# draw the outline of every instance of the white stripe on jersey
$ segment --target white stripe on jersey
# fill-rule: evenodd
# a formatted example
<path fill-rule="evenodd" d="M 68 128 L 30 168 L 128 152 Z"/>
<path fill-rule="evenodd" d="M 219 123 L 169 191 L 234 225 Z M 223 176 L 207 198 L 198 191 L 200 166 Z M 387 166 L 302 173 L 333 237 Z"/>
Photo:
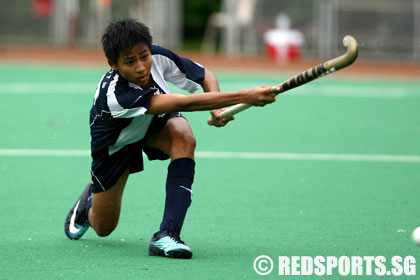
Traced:
<path fill-rule="evenodd" d="M 151 122 L 153 118 L 153 115 L 147 115 L 144 113 L 148 110 L 143 107 L 128 109 L 123 108 L 118 102 L 115 93 L 115 88 L 120 75 L 116 74 L 115 75 L 108 88 L 107 94 L 107 103 L 113 117 L 116 118 L 133 118 L 132 122 L 126 127 L 122 129 L 117 140 L 113 146 L 109 146 L 109 154 L 111 155 L 115 153 L 121 149 L 126 145 L 134 143 L 140 140 L 144 137 Z M 141 89 L 140 87 L 132 83 L 128 83 L 130 87 Z"/>
<path fill-rule="evenodd" d="M 95 92 L 94 101 L 93 105 L 94 104 L 95 105 L 100 93 L 101 85 L 102 82 L 106 74 L 104 75 L 103 75 L 99 82 Z"/>
<path fill-rule="evenodd" d="M 118 151 L 126 145 L 131 144 L 140 140 L 144 137 L 151 122 L 154 116 L 155 115 L 144 115 L 144 116 L 133 118 L 132 122 L 120 132 L 119 136 L 115 144 L 109 147 L 109 154 L 111 155 Z"/>
<path fill-rule="evenodd" d="M 110 83 L 106 94 L 107 98 L 107 104 L 113 117 L 115 117 L 116 114 L 117 116 L 119 112 L 124 110 L 124 108 L 119 104 L 115 95 L 115 89 L 117 82 L 119 78 L 119 75 L 115 73 L 113 80 Z"/>
<path fill-rule="evenodd" d="M 201 87 L 201 85 L 193 81 L 186 78 L 186 74 L 182 73 L 174 61 L 167 57 L 159 54 L 153 55 L 152 74 L 154 80 L 165 92 L 169 93 L 165 80 L 171 82 L 176 86 L 189 92 L 192 93 Z M 158 69 L 159 66 L 162 69 Z"/>
<path fill-rule="evenodd" d="M 124 108 L 119 104 L 115 94 L 115 88 L 120 75 L 116 74 L 115 75 L 108 88 L 107 94 L 107 104 L 110 110 L 112 117 L 117 118 L 133 118 L 135 117 L 144 115 L 147 110 L 147 109 L 143 107 L 139 107 L 130 109 L 126 109 Z M 132 88 L 134 84 L 130 83 L 131 84 L 129 84 Z"/>

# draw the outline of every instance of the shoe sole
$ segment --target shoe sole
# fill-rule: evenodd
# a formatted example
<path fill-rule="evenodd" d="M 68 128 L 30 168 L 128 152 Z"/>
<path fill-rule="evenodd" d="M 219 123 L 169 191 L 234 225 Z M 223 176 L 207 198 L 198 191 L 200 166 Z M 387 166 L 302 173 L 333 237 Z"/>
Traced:
<path fill-rule="evenodd" d="M 162 250 L 150 244 L 149 249 L 149 256 L 162 257 L 166 257 L 180 259 L 191 259 L 192 255 L 192 252 L 190 251 L 185 250 L 181 249 L 175 249 L 170 251 L 165 254 L 166 253 Z"/>
<path fill-rule="evenodd" d="M 162 250 L 156 249 L 158 250 L 149 249 L 148 254 L 151 256 L 157 256 L 174 258 L 183 259 L 191 259 L 192 257 L 192 252 L 184 250 L 172 250 L 167 253 L 167 256 Z"/>

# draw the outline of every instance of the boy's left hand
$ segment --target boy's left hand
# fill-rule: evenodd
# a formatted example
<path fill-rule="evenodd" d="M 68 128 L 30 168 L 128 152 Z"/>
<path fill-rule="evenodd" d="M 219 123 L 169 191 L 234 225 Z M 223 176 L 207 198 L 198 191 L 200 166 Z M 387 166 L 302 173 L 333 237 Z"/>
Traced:
<path fill-rule="evenodd" d="M 222 112 L 228 108 L 223 108 L 221 109 L 211 110 L 210 112 L 212 116 L 210 125 L 212 125 L 218 127 L 223 127 L 230 121 L 235 119 L 233 115 L 232 117 L 226 119 L 221 117 L 221 112 Z"/>

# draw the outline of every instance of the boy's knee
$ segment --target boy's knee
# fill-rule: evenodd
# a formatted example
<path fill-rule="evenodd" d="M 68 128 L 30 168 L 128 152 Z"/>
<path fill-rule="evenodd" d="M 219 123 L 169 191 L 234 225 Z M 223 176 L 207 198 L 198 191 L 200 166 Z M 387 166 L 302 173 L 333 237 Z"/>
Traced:
<path fill-rule="evenodd" d="M 103 237 L 109 236 L 115 229 L 117 225 L 116 223 L 106 224 L 108 223 L 103 223 L 101 224 L 96 224 L 92 225 L 92 227 L 95 231 L 98 236 Z"/>
<path fill-rule="evenodd" d="M 114 231 L 115 227 L 97 227 L 99 228 L 94 228 L 94 229 L 96 233 L 99 237 L 104 237 L 108 236 Z"/>
<path fill-rule="evenodd" d="M 172 133 L 172 137 L 171 141 L 173 145 L 179 145 L 182 147 L 188 147 L 194 149 L 195 149 L 196 145 L 196 140 L 194 136 L 190 130 L 186 130 L 181 129 L 177 130 Z"/>
<path fill-rule="evenodd" d="M 195 149 L 196 145 L 196 140 L 192 133 L 187 133 L 183 135 L 182 139 L 184 144 L 185 145 L 193 149 Z"/>

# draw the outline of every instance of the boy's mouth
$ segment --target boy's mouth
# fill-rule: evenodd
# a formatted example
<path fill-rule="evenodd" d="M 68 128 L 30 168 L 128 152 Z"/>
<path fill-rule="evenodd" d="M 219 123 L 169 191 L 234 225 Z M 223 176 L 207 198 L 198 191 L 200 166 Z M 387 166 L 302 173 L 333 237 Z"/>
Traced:
<path fill-rule="evenodd" d="M 143 76 L 136 78 L 141 82 L 143 83 L 146 82 L 148 77 L 147 76 L 147 75 Z"/>

